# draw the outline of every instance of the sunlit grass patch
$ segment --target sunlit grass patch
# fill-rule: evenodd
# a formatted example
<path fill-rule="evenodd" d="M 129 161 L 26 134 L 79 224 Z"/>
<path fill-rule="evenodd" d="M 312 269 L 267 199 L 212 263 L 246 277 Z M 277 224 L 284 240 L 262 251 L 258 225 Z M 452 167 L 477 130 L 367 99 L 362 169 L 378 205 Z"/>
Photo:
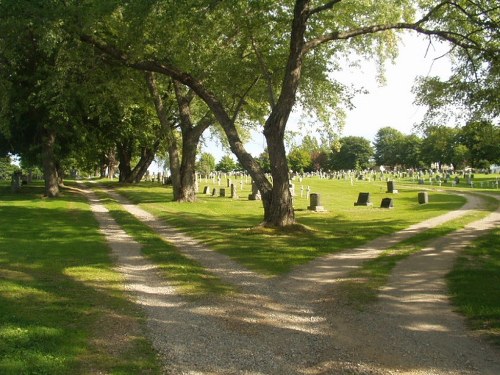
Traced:
<path fill-rule="evenodd" d="M 378 299 L 378 294 L 381 288 L 386 285 L 393 269 L 400 261 L 421 250 L 431 241 L 449 234 L 464 227 L 466 225 L 474 221 L 481 219 L 496 209 L 498 205 L 497 201 L 492 198 L 485 197 L 486 202 L 484 209 L 474 210 L 468 214 L 435 227 L 420 233 L 411 238 L 407 239 L 383 252 L 376 258 L 365 262 L 360 268 L 351 272 L 346 279 L 340 283 L 341 295 L 345 302 L 359 309 L 364 309 L 367 304 L 374 302 Z"/>
<path fill-rule="evenodd" d="M 122 374 L 159 373 L 154 351 L 144 337 L 142 317 L 138 310 L 124 295 L 122 278 L 113 268 L 108 248 L 84 197 L 63 190 L 62 197 L 57 199 L 43 199 L 43 186 L 39 183 L 23 187 L 20 194 L 11 194 L 9 187 L 0 187 L 0 288 L 0 374 L 46 374 L 117 373 L 118 366 Z M 130 333 L 142 338 L 142 342 L 130 349 L 135 353 L 132 359 L 129 349 L 115 341 L 112 353 L 101 344 L 110 339 L 109 331 L 113 320 L 108 317 L 123 316 L 129 323 L 129 332 L 112 326 L 116 338 L 125 337 Z"/>
<path fill-rule="evenodd" d="M 500 346 L 500 246 L 500 229 L 496 229 L 478 239 L 459 256 L 454 268 L 449 274 L 447 278 L 453 304 L 457 307 L 458 311 L 466 316 L 472 328 L 480 331 L 488 336 L 495 344 Z"/>
<path fill-rule="evenodd" d="M 144 209 L 156 215 L 169 224 L 204 243 L 211 248 L 229 256 L 253 270 L 264 274 L 277 275 L 289 272 L 295 267 L 327 254 L 358 246 L 380 236 L 395 232 L 418 222 L 460 207 L 466 200 L 462 197 L 439 192 L 429 192 L 430 203 L 426 205 L 419 205 L 417 199 L 418 188 L 401 189 L 399 194 L 390 195 L 395 201 L 395 208 L 391 210 L 379 208 L 381 199 L 387 196 L 385 182 L 355 182 L 352 187 L 349 181 L 312 178 L 296 182 L 294 203 L 298 225 L 284 231 L 268 229 L 260 226 L 263 216 L 262 201 L 250 201 L 246 198 L 250 192 L 250 183 L 243 184 L 244 190 L 238 190 L 239 199 L 222 198 L 198 194 L 198 201 L 194 203 L 184 203 L 172 202 L 172 192 L 170 188 L 154 183 L 143 183 L 132 186 L 114 185 L 116 189 Z M 312 192 L 321 194 L 321 202 L 328 212 L 318 213 L 306 210 L 309 202 L 305 195 L 300 198 L 300 188 L 309 186 Z M 371 192 L 373 207 L 354 207 L 359 192 Z M 210 182 L 200 181 L 200 188 L 206 184 L 214 187 Z M 241 180 L 235 179 L 237 187 Z"/>
<path fill-rule="evenodd" d="M 131 236 L 142 245 L 142 252 L 148 257 L 162 270 L 165 277 L 185 295 L 193 297 L 200 297 L 210 294 L 225 294 L 233 291 L 234 288 L 222 282 L 219 278 L 205 270 L 200 264 L 182 255 L 173 244 L 171 244 L 164 240 L 148 226 L 137 219 L 123 208 L 120 204 L 108 196 L 103 191 L 97 190 L 98 195 L 104 200 L 104 204 L 118 224 Z"/>

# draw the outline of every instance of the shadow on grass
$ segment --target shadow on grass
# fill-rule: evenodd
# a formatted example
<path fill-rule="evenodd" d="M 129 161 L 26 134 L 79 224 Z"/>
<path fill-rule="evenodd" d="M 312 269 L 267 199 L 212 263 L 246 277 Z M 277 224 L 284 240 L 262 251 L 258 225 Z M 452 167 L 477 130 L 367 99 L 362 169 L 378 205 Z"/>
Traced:
<path fill-rule="evenodd" d="M 0 310 L 0 374 L 54 374 L 106 372 L 122 369 L 122 373 L 150 373 L 151 351 L 146 354 L 140 351 L 125 353 L 119 351 L 137 349 L 141 335 L 135 328 L 132 334 L 139 338 L 137 342 L 126 349 L 120 345 L 115 346 L 113 355 L 96 342 L 108 339 L 109 325 L 113 317 L 113 334 L 128 334 L 118 327 L 116 322 L 126 322 L 123 327 L 138 326 L 139 313 L 122 292 L 122 280 L 112 269 L 109 251 L 97 229 L 97 224 L 82 197 L 67 193 L 59 199 L 41 199 L 41 187 L 23 187 L 22 193 L 14 194 L 4 191 L 0 199 Z"/>

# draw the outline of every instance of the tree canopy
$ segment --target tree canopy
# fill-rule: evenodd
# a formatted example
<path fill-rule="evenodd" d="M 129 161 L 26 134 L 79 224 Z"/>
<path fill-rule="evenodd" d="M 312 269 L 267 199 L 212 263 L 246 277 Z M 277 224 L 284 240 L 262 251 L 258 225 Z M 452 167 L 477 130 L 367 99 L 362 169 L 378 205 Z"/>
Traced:
<path fill-rule="evenodd" d="M 177 85 L 176 97 L 179 105 L 179 123 L 192 131 L 196 122 L 184 115 L 191 92 L 210 111 L 212 117 L 223 129 L 231 150 L 252 177 L 261 193 L 264 210 L 264 225 L 280 226 L 293 224 L 295 220 L 288 180 L 288 162 L 284 142 L 289 117 L 292 110 L 297 105 L 323 125 L 327 135 L 342 122 L 341 107 L 350 97 L 350 92 L 345 86 L 333 79 L 330 73 L 359 58 L 374 59 L 380 63 L 397 55 L 398 31 L 409 30 L 450 43 L 451 51 L 463 72 L 462 77 L 471 78 L 470 72 L 486 72 L 479 77 L 497 76 L 498 40 L 498 6 L 494 0 L 470 1 L 392 0 L 366 1 L 319 0 L 212 1 L 190 0 L 173 3 L 167 0 L 136 2 L 91 0 L 87 1 L 48 2 L 40 1 L 25 3 L 6 1 L 0 3 L 2 30 L 5 34 L 0 35 L 2 68 L 11 61 L 10 54 L 16 55 L 16 48 L 6 48 L 18 43 L 16 33 L 27 36 L 21 50 L 31 54 L 33 45 L 37 45 L 36 57 L 42 56 L 43 64 L 35 64 L 36 71 L 28 73 L 32 77 L 46 69 L 47 74 L 39 81 L 30 77 L 33 90 L 43 106 L 30 106 L 38 111 L 37 122 L 44 129 L 71 129 L 73 116 L 82 106 L 78 106 L 66 84 L 79 82 L 75 73 L 86 74 L 92 71 L 79 71 L 76 52 L 81 51 L 85 61 L 93 61 L 96 55 L 112 66 L 129 68 L 166 77 Z M 272 183 L 267 177 L 261 165 L 244 147 L 245 128 L 259 126 L 266 139 Z M 55 142 L 61 134 L 50 134 L 45 143 L 55 153 L 61 144 Z M 151 90 L 157 111 L 166 92 Z M 4 128 L 12 129 L 13 118 L 2 114 Z M 9 93 L 13 81 L 5 78 L 1 84 Z M 189 155 L 186 167 L 189 171 L 195 160 Z M 483 95 L 489 104 L 495 95 Z M 480 87 L 495 87 L 485 80 Z M 14 102 L 7 97 L 10 111 Z M 21 65 L 7 68 L 19 71 Z M 199 139 L 195 133 L 190 142 Z M 82 42 L 93 48 L 83 48 Z M 37 31 L 35 39 L 31 33 Z"/>

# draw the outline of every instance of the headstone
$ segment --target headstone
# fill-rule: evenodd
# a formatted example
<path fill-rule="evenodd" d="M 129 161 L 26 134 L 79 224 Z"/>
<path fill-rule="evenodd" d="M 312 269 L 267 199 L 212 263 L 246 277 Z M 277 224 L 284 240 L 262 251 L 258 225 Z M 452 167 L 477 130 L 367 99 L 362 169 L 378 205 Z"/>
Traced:
<path fill-rule="evenodd" d="M 427 204 L 429 202 L 428 197 L 428 193 L 426 192 L 419 192 L 418 195 L 418 203 L 421 204 Z"/>
<path fill-rule="evenodd" d="M 210 190 L 209 186 L 205 186 L 203 190 L 203 194 L 210 194 Z"/>
<path fill-rule="evenodd" d="M 421 185 L 425 184 L 425 183 L 424 179 L 421 178 L 418 180 L 418 184 Z"/>
<path fill-rule="evenodd" d="M 238 195 L 236 190 L 237 190 L 234 184 L 231 184 L 230 189 L 231 195 L 229 196 L 233 199 L 238 199 Z"/>
<path fill-rule="evenodd" d="M 12 173 L 11 186 L 11 191 L 15 193 L 20 191 L 21 187 L 21 183 L 22 173 L 19 171 Z"/>
<path fill-rule="evenodd" d="M 454 180 L 456 186 L 457 185 L 458 185 L 460 180 L 458 176 L 456 176 Z"/>
<path fill-rule="evenodd" d="M 372 204 L 370 201 L 370 193 L 365 193 L 361 192 L 363 193 L 359 193 L 357 202 L 354 203 L 354 206 L 371 206 Z"/>
<path fill-rule="evenodd" d="M 228 178 L 227 181 L 227 187 L 230 187 L 232 183 L 231 179 Z"/>
<path fill-rule="evenodd" d="M 213 197 L 217 196 L 217 189 L 215 188 L 213 188 L 212 192 L 212 196 L 215 196 Z"/>
<path fill-rule="evenodd" d="M 395 194 L 399 192 L 397 191 L 399 190 L 395 189 L 395 182 L 393 181 L 387 181 L 387 193 L 393 193 Z"/>
<path fill-rule="evenodd" d="M 393 199 L 391 198 L 383 198 L 381 202 L 381 208 L 385 208 L 392 209 L 394 207 L 393 204 Z"/>
<path fill-rule="evenodd" d="M 310 206 L 307 207 L 307 209 L 312 211 L 319 212 L 324 212 L 326 211 L 323 206 L 321 206 L 320 198 L 320 194 L 315 193 L 311 193 L 313 194 L 310 194 Z"/>
<path fill-rule="evenodd" d="M 261 196 L 259 191 L 255 183 L 252 180 L 252 193 L 248 196 L 248 200 L 261 200 Z"/>
<path fill-rule="evenodd" d="M 291 183 L 289 183 L 289 190 L 292 197 L 295 197 L 296 196 L 295 191 L 295 184 Z"/>
<path fill-rule="evenodd" d="M 221 197 L 225 197 L 226 195 L 226 189 L 224 188 L 220 188 L 220 191 L 219 196 Z"/>

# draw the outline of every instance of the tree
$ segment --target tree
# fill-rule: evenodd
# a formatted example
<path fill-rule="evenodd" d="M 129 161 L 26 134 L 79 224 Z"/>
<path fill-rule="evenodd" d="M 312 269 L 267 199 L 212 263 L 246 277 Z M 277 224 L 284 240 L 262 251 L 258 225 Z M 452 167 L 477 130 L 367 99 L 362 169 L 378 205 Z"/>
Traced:
<path fill-rule="evenodd" d="M 469 161 L 472 167 L 479 167 L 479 163 L 482 161 L 487 161 L 490 163 L 500 163 L 500 126 L 496 126 L 487 121 L 480 121 L 476 122 L 470 122 L 460 129 L 458 136 L 458 141 L 468 149 L 470 158 Z"/>
<path fill-rule="evenodd" d="M 369 57 L 377 56 L 381 61 L 394 55 L 396 43 L 395 30 L 410 30 L 450 42 L 472 54 L 484 50 L 481 41 L 489 40 L 491 30 L 469 20 L 468 15 L 457 2 L 401 1 L 396 5 L 390 1 L 378 1 L 369 6 L 364 3 L 335 0 L 318 5 L 309 0 L 298 0 L 278 4 L 274 1 L 248 2 L 207 2 L 187 1 L 173 7 L 166 1 L 121 4 L 113 20 L 131 19 L 120 28 L 100 29 L 107 24 L 97 17 L 87 32 L 83 31 L 80 39 L 95 46 L 130 67 L 164 74 L 191 88 L 207 105 L 224 130 L 232 151 L 246 170 L 251 174 L 261 193 L 264 209 L 264 225 L 285 226 L 296 222 L 288 185 L 288 166 L 284 144 L 285 131 L 290 113 L 298 98 L 307 108 L 316 108 L 319 119 L 327 119 L 343 96 L 341 84 L 330 82 L 328 72 L 345 59 L 346 55 L 357 52 Z M 259 164 L 244 148 L 237 125 L 238 116 L 263 113 L 265 101 L 268 105 L 263 130 L 269 152 L 273 184 L 268 180 Z M 332 93 L 333 105 L 323 100 L 325 92 Z M 139 43 L 131 43 L 130 35 L 141 35 Z M 490 1 L 491 6 L 485 13 L 494 12 L 494 2 Z M 468 8 L 479 6 L 474 2 L 468 2 Z M 475 9 L 484 14 L 484 9 Z"/>
<path fill-rule="evenodd" d="M 435 125 L 441 123 L 452 123 L 454 119 L 464 123 L 482 121 L 498 123 L 500 116 L 500 94 L 498 88 L 500 84 L 500 56 L 499 52 L 500 40 L 500 15 L 497 1 L 458 1 L 449 3 L 458 10 L 467 21 L 463 23 L 462 32 L 468 36 L 471 42 L 482 47 L 476 51 L 466 48 L 453 48 L 450 52 L 454 62 L 452 74 L 447 80 L 437 77 L 420 77 L 413 91 L 417 94 L 417 103 L 428 106 L 428 111 L 424 120 L 425 125 Z M 457 24 L 464 19 L 457 17 L 453 22 Z"/>
<path fill-rule="evenodd" d="M 312 170 L 312 164 L 311 153 L 306 149 L 302 147 L 295 147 L 289 152 L 288 157 L 289 167 L 291 171 L 303 173 L 304 172 L 308 172 Z"/>
<path fill-rule="evenodd" d="M 401 152 L 400 156 L 401 158 L 400 163 L 406 168 L 419 168 L 421 165 L 421 149 L 422 139 L 418 136 L 414 134 L 404 136 L 401 142 Z"/>
<path fill-rule="evenodd" d="M 224 155 L 221 159 L 217 164 L 215 169 L 218 171 L 224 172 L 226 173 L 234 171 L 237 167 L 237 164 L 230 155 Z"/>
<path fill-rule="evenodd" d="M 434 163 L 438 163 L 441 169 L 442 164 L 453 164 L 454 149 L 457 144 L 457 135 L 458 133 L 456 129 L 444 126 L 431 126 L 425 130 L 421 148 L 421 159 L 429 166 Z"/>
<path fill-rule="evenodd" d="M 257 161 L 262 169 L 265 173 L 270 173 L 271 169 L 269 157 L 269 154 L 266 148 L 262 153 L 258 156 Z"/>
<path fill-rule="evenodd" d="M 383 127 L 377 132 L 374 143 L 375 149 L 375 160 L 378 165 L 382 165 L 394 167 L 402 164 L 402 148 L 404 139 L 404 135 L 396 129 L 389 127 Z"/>
<path fill-rule="evenodd" d="M 215 164 L 215 159 L 213 155 L 209 153 L 202 153 L 197 164 L 196 169 L 202 174 L 206 176 L 208 176 L 211 172 L 215 171 L 216 163 Z"/>
<path fill-rule="evenodd" d="M 10 178 L 13 173 L 17 168 L 11 161 L 11 157 L 10 156 L 6 156 L 4 157 L 0 157 L 0 180 L 6 180 L 10 179 Z"/>
<path fill-rule="evenodd" d="M 372 159 L 374 152 L 373 148 L 371 145 L 370 141 L 362 137 L 350 136 L 340 139 L 341 148 L 337 151 L 332 151 L 331 158 L 331 165 L 333 169 L 340 170 L 356 170 L 369 168 L 371 159 Z"/>
<path fill-rule="evenodd" d="M 74 73 L 79 69 L 73 64 L 72 53 L 68 47 L 68 34 L 62 29 L 60 19 L 61 13 L 44 6 L 46 2 L 40 1 L 21 3 L 12 1 L 0 3 L 0 81 L 2 106 L 0 110 L 0 129 L 8 139 L 13 150 L 23 158 L 43 165 L 46 197 L 56 197 L 59 193 L 59 184 L 61 160 L 67 155 L 72 141 L 71 136 L 72 124 L 69 120 L 71 111 L 77 112 L 78 103 L 71 91 L 72 86 L 75 82 Z"/>

